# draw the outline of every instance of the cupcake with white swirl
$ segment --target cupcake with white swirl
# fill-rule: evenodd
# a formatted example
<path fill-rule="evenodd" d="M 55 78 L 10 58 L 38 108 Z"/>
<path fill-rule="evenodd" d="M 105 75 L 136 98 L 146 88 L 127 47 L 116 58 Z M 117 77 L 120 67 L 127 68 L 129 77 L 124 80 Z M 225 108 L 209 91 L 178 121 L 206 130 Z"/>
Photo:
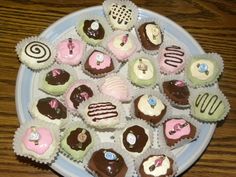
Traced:
<path fill-rule="evenodd" d="M 55 60 L 56 55 L 54 47 L 45 39 L 35 36 L 33 37 L 31 37 L 24 39 L 18 43 L 16 47 L 16 51 L 20 61 L 28 67 L 33 70 L 40 70 L 49 67 Z"/>

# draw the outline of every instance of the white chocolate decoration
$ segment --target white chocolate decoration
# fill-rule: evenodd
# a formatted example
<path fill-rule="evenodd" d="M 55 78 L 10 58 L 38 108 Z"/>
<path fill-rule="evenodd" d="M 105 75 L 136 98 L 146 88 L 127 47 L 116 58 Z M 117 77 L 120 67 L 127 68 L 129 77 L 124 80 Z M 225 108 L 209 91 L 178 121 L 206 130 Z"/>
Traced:
<path fill-rule="evenodd" d="M 146 115 L 153 116 L 159 116 L 164 109 L 165 109 L 165 105 L 163 104 L 161 100 L 154 96 L 151 97 L 156 99 L 156 105 L 154 106 L 150 105 L 148 101 L 150 97 L 149 96 L 149 95 L 144 94 L 146 95 L 143 95 L 140 99 L 138 103 L 138 108 L 140 111 Z"/>
<path fill-rule="evenodd" d="M 137 78 L 141 79 L 142 80 L 148 80 L 153 78 L 154 74 L 154 68 L 151 62 L 150 61 L 150 60 L 143 58 L 139 58 L 141 59 L 136 60 L 133 66 L 133 70 Z M 143 69 L 144 67 L 145 69 L 145 70 Z"/>
<path fill-rule="evenodd" d="M 143 163 L 143 167 L 144 171 L 147 175 L 151 175 L 156 177 L 159 176 L 166 175 L 167 171 L 170 167 L 170 162 L 168 158 L 166 157 L 164 157 L 164 159 L 161 164 L 155 166 L 154 170 L 150 170 L 150 167 L 156 164 L 156 161 L 161 158 L 163 158 L 163 156 L 153 156 L 149 158 Z"/>
<path fill-rule="evenodd" d="M 155 44 L 153 45 L 157 45 L 161 44 L 162 40 L 162 37 L 161 32 L 158 26 L 154 24 L 147 24 L 145 27 L 146 34 L 151 43 Z"/>
<path fill-rule="evenodd" d="M 214 64 L 210 61 L 202 59 L 196 61 L 191 64 L 190 69 L 192 76 L 200 80 L 206 80 L 212 76 L 214 71 Z"/>

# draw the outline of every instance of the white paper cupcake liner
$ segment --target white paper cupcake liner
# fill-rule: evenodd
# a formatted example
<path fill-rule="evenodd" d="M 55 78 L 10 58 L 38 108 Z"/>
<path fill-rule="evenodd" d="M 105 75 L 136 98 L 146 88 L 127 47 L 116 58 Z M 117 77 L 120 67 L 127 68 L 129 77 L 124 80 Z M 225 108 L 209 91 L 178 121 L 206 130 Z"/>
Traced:
<path fill-rule="evenodd" d="M 56 53 L 55 48 L 47 39 L 41 37 L 35 36 L 31 36 L 33 37 L 29 37 L 22 40 L 16 45 L 16 49 L 15 49 L 20 61 L 33 71 L 37 72 L 41 70 L 41 69 L 45 69 L 47 68 L 54 63 L 56 57 Z"/>
<path fill-rule="evenodd" d="M 216 83 L 217 83 L 219 78 L 223 71 L 224 67 L 223 59 L 222 58 L 219 54 L 215 53 L 208 53 L 200 55 L 190 57 L 187 61 L 185 68 L 185 79 L 187 83 L 189 86 L 194 88 L 205 87 L 211 86 Z M 215 66 L 214 70 L 218 70 L 216 74 L 215 73 L 215 78 L 205 80 L 201 80 L 201 82 L 199 79 L 193 78 L 194 80 L 198 80 L 199 83 L 194 83 L 190 78 L 190 67 L 192 60 L 198 60 L 201 59 L 207 60 L 213 62 Z"/>
<path fill-rule="evenodd" d="M 175 114 L 171 115 L 167 118 L 165 119 L 163 123 L 160 127 L 159 129 L 159 133 L 158 138 L 159 136 L 159 141 L 164 142 L 166 143 L 166 147 L 167 146 L 172 149 L 174 149 L 180 147 L 193 141 L 197 139 L 199 135 L 200 131 L 200 126 L 201 126 L 200 122 L 199 122 L 191 117 L 190 115 L 179 114 L 173 115 Z M 171 146 L 167 145 L 165 137 L 164 132 L 164 123 L 169 120 L 171 120 L 172 119 L 183 119 L 185 120 L 196 128 L 196 130 L 195 134 L 193 138 L 180 138 L 180 140 L 176 142 L 176 143 Z"/>
<path fill-rule="evenodd" d="M 134 26 L 138 19 L 138 9 L 136 5 L 132 2 L 128 0 L 105 0 L 103 3 L 103 7 L 105 15 L 107 19 L 107 20 L 113 29 L 114 30 L 131 30 L 133 26 Z M 116 4 L 121 6 L 123 5 L 130 8 L 132 10 L 131 17 L 132 19 L 126 27 L 115 27 L 110 20 L 109 15 L 111 6 L 113 5 L 111 4 Z M 124 16 L 124 17 L 121 18 L 123 19 L 128 16 Z M 118 14 L 117 15 L 118 17 Z"/>
<path fill-rule="evenodd" d="M 29 120 L 23 124 L 16 130 L 13 141 L 13 148 L 16 155 L 26 157 L 30 159 L 39 163 L 48 164 L 54 162 L 59 150 L 60 136 L 59 127 L 55 125 L 44 121 L 38 120 Z M 34 126 L 38 128 L 46 128 L 49 130 L 50 130 L 52 137 L 53 140 L 51 145 L 50 146 L 47 151 L 46 151 L 41 155 L 36 153 L 36 152 L 29 150 L 24 146 L 23 141 L 23 137 L 26 132 L 26 130 L 32 127 L 33 126 Z"/>
<path fill-rule="evenodd" d="M 225 96 L 220 90 L 214 87 L 209 87 L 205 88 L 201 88 L 195 89 L 190 92 L 189 102 L 191 106 L 191 115 L 195 118 L 204 123 L 216 123 L 216 122 L 224 120 L 228 113 L 229 113 L 230 109 L 230 105 L 227 98 Z M 205 94 L 203 93 L 208 93 L 213 95 L 217 95 L 222 102 L 224 106 L 224 111 L 220 117 L 216 120 L 212 120 L 210 116 L 207 117 L 209 118 L 205 118 L 197 117 L 195 114 L 194 109 L 196 105 L 195 106 L 195 101 L 197 98 L 199 94 Z"/>
<path fill-rule="evenodd" d="M 97 176 L 95 172 L 94 172 L 88 168 L 88 163 L 92 156 L 94 152 L 95 152 L 101 149 L 112 149 L 123 157 L 125 163 L 128 169 L 127 170 L 125 177 L 131 177 L 135 171 L 135 167 L 134 165 L 133 158 L 127 153 L 114 143 L 100 143 L 95 147 L 90 150 L 85 157 L 83 162 L 85 169 L 89 171 L 92 175 Z"/>

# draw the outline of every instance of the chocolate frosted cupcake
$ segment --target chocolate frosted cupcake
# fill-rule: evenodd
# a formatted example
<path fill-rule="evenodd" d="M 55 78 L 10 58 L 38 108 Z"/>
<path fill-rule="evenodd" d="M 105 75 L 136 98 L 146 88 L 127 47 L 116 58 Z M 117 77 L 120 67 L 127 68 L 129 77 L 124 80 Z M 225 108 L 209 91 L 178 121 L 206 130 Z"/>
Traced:
<path fill-rule="evenodd" d="M 34 100 L 29 106 L 29 111 L 33 118 L 43 120 L 52 123 L 54 123 L 62 128 L 68 121 L 67 108 L 57 99 L 53 97 L 42 97 L 44 98 L 39 98 Z"/>

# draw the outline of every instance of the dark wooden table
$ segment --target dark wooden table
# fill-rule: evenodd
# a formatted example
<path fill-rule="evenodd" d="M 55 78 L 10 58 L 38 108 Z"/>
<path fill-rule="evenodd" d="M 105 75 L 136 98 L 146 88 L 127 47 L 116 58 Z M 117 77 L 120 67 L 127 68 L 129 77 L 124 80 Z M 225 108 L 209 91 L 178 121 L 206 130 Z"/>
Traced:
<path fill-rule="evenodd" d="M 173 20 L 183 27 L 199 42 L 206 52 L 216 52 L 222 55 L 225 64 L 224 73 L 220 80 L 220 88 L 228 98 L 232 108 L 230 113 L 225 121 L 220 123 L 217 128 L 210 144 L 205 152 L 200 158 L 183 176 L 190 177 L 202 176 L 207 177 L 211 176 L 218 177 L 226 176 L 236 177 L 236 107 L 236 71 L 236 1 L 232 0 L 184 0 L 180 1 L 176 0 L 138 0 L 134 2 L 140 7 L 148 9 L 161 14 Z M 0 0 L 0 101 L 0 176 L 7 177 L 12 176 L 31 176 L 50 177 L 59 175 L 46 166 L 35 163 L 31 163 L 22 158 L 16 157 L 12 149 L 12 141 L 14 133 L 19 125 L 16 112 L 15 103 L 15 85 L 17 74 L 20 64 L 15 53 L 15 46 L 18 41 L 26 37 L 34 35 L 38 35 L 52 23 L 64 16 L 70 13 L 84 8 L 102 4 L 101 0 L 80 1 L 72 0 Z"/>

